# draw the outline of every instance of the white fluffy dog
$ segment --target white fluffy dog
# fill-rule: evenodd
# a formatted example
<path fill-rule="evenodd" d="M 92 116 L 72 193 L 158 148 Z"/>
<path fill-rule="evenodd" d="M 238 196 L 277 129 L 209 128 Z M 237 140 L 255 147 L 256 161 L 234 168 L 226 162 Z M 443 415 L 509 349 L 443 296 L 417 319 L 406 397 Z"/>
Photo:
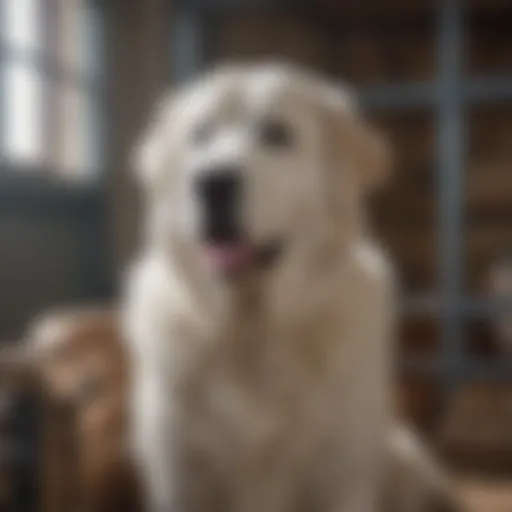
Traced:
<path fill-rule="evenodd" d="M 388 264 L 369 234 L 364 217 L 364 196 L 385 175 L 386 149 L 379 138 L 363 120 L 346 92 L 288 65 L 231 66 L 215 71 L 164 101 L 137 155 L 137 171 L 146 193 L 144 245 L 130 272 L 125 322 L 134 362 L 133 416 L 134 446 L 145 484 L 149 510 L 177 512 L 370 512 L 378 509 L 390 420 L 390 384 L 393 292 Z"/>

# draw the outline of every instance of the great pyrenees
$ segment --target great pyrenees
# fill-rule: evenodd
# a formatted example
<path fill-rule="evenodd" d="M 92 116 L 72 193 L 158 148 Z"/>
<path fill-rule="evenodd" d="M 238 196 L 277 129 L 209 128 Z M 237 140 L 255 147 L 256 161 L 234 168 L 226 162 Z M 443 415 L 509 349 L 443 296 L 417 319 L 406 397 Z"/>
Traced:
<path fill-rule="evenodd" d="M 145 193 L 144 241 L 129 274 L 126 296 L 125 326 L 134 364 L 133 401 L 133 441 L 151 512 L 370 512 L 378 510 L 387 457 L 386 438 L 391 427 L 390 387 L 393 326 L 393 279 L 386 258 L 372 238 L 365 217 L 364 196 L 386 176 L 386 148 L 376 132 L 365 122 L 348 92 L 289 65 L 260 64 L 222 67 L 164 99 L 136 155 L 137 174 Z"/>

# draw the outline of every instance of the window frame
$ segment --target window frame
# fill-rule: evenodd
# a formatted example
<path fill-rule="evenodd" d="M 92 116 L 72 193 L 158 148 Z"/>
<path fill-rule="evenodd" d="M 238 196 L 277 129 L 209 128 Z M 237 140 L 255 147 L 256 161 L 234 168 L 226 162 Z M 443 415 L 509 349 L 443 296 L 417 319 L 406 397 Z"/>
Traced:
<path fill-rule="evenodd" d="M 72 200 L 91 197 L 95 202 L 98 195 L 104 194 L 110 156 L 106 150 L 108 146 L 106 137 L 111 116 L 108 106 L 108 87 L 107 38 L 109 22 L 109 11 L 104 0 L 85 0 L 91 4 L 90 8 L 98 11 L 100 23 L 95 32 L 99 34 L 102 59 L 100 68 L 94 72 L 66 68 L 65 64 L 59 63 L 55 51 L 53 36 L 56 32 L 58 0 L 39 0 L 41 7 L 41 46 L 36 49 L 15 48 L 0 37 L 0 113 L 5 111 L 6 94 L 4 74 L 7 62 L 19 62 L 35 68 L 42 81 L 42 121 L 43 151 L 40 162 L 26 163 L 13 161 L 0 151 L 0 201 L 14 206 L 20 201 L 25 204 L 36 203 L 49 204 L 55 200 L 60 204 L 68 204 L 68 199 Z M 58 99 L 58 88 L 64 85 L 70 85 L 77 88 L 87 101 L 94 105 L 94 109 L 99 118 L 94 125 L 98 165 L 77 172 L 91 173 L 91 178 L 63 180 L 51 162 L 57 153 L 56 141 L 58 136 L 58 123 L 52 113 Z M 0 117 L 0 141 L 4 135 L 4 122 Z M 3 15 L 2 5 L 0 0 L 0 15 Z M 95 44 L 89 38 L 87 45 Z"/>

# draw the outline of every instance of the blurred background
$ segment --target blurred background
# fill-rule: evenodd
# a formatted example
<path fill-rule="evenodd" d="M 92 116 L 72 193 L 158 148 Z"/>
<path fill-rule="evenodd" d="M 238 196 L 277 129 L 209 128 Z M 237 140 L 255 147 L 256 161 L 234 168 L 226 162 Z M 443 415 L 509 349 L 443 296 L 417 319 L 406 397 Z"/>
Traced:
<path fill-rule="evenodd" d="M 388 245 L 400 272 L 402 297 L 400 339 L 399 396 L 401 411 L 455 465 L 506 476 L 512 469 L 512 230 L 512 2 L 505 0 L 318 0 L 314 1 L 259 0 L 0 0 L 0 340 L 19 340 L 33 316 L 54 306 L 112 302 L 121 270 L 137 241 L 137 197 L 129 171 L 129 151 L 160 93 L 219 61 L 285 58 L 355 85 L 368 116 L 388 135 L 395 149 L 394 178 L 372 201 L 372 213 L 380 236 Z M 507 506 L 480 510 L 512 510 L 512 495 L 500 488 L 496 492 Z"/>

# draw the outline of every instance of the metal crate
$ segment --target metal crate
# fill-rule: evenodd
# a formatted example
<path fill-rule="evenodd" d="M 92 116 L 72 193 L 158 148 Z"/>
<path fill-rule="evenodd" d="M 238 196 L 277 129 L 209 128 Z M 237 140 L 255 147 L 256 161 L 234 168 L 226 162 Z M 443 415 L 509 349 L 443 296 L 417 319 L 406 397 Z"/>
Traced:
<path fill-rule="evenodd" d="M 369 108 L 404 109 L 430 107 L 436 118 L 437 152 L 437 212 L 438 244 L 437 267 L 439 279 L 439 296 L 434 300 L 425 300 L 421 297 L 412 297 L 405 300 L 404 311 L 414 310 L 416 314 L 433 315 L 441 321 L 442 352 L 439 357 L 403 361 L 406 371 L 434 376 L 442 381 L 447 397 L 457 384 L 464 381 L 493 379 L 508 380 L 512 378 L 512 364 L 508 362 L 486 363 L 463 353 L 463 325 L 466 319 L 489 317 L 507 306 L 473 298 L 462 289 L 465 275 L 464 264 L 463 236 L 465 223 L 463 212 L 464 168 L 467 140 L 464 123 L 464 116 L 468 106 L 493 101 L 512 100 L 512 77 L 508 76 L 485 79 L 467 79 L 462 72 L 465 29 L 464 23 L 465 7 L 463 0 L 438 0 L 435 6 L 436 14 L 437 73 L 435 79 L 426 83 L 389 83 L 361 88 L 362 103 Z M 283 12 L 306 16 L 311 23 L 321 22 L 329 30 L 336 29 L 332 20 L 319 19 L 315 14 L 313 3 L 281 0 L 188 0 L 175 3 L 172 14 L 172 68 L 171 73 L 173 80 L 180 82 L 187 79 L 215 59 L 214 36 L 217 21 L 236 12 L 247 11 Z"/>

